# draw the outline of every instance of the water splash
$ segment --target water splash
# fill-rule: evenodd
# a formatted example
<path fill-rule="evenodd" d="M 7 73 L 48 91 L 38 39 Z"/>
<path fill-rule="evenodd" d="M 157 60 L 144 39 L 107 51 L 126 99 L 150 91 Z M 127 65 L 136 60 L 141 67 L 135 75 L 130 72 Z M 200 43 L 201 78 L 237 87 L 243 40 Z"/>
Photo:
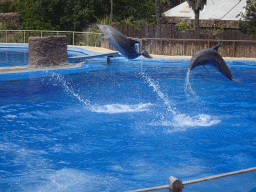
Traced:
<path fill-rule="evenodd" d="M 192 88 L 190 82 L 189 78 L 190 74 L 190 71 L 188 70 L 185 81 L 185 93 L 187 97 L 188 98 L 192 96 L 197 100 L 199 100 L 199 98 Z"/>
<path fill-rule="evenodd" d="M 90 101 L 86 99 L 85 101 L 80 95 L 75 92 L 71 84 L 65 79 L 63 75 L 60 75 L 53 72 L 51 72 L 52 75 L 50 76 L 54 77 L 54 80 L 57 80 L 67 93 L 78 99 L 84 106 L 89 107 L 91 106 Z M 49 73 L 49 72 L 50 71 L 46 72 Z M 55 85 L 57 84 L 52 84 Z"/>
<path fill-rule="evenodd" d="M 167 110 L 171 112 L 174 115 L 172 116 L 176 116 L 178 112 L 174 104 L 169 101 L 168 96 L 163 93 L 160 89 L 159 85 L 152 79 L 144 73 L 143 72 L 139 72 L 149 85 L 151 87 L 152 87 L 154 92 L 156 92 L 159 97 L 163 100 L 165 105 L 167 106 Z"/>
<path fill-rule="evenodd" d="M 164 102 L 168 109 L 168 111 L 172 113 L 172 117 L 170 114 L 161 114 L 161 119 L 155 122 L 148 123 L 150 124 L 148 125 L 157 126 L 162 126 L 169 127 L 167 133 L 171 133 L 179 131 L 185 131 L 190 128 L 193 127 L 206 127 L 214 125 L 219 123 L 222 122 L 215 117 L 210 115 L 200 113 L 200 110 L 198 110 L 199 114 L 197 115 L 192 116 L 189 114 L 185 113 L 181 113 L 176 109 L 175 105 L 168 100 L 168 96 L 163 93 L 160 89 L 160 87 L 157 82 L 156 82 L 144 73 L 142 71 L 140 74 L 153 89 Z M 189 70 L 187 73 L 185 89 L 185 93 L 188 99 L 192 97 L 192 99 L 196 99 L 197 100 L 192 103 L 196 103 L 196 107 L 193 107 L 193 109 L 199 109 L 199 106 L 201 102 L 199 102 L 199 98 L 193 90 L 189 81 Z"/>
<path fill-rule="evenodd" d="M 84 100 L 80 95 L 75 92 L 71 84 L 65 79 L 63 75 L 60 75 L 53 72 L 50 73 L 52 73 L 52 77 L 54 77 L 54 80 L 57 80 L 67 93 L 78 99 L 86 108 L 92 112 L 101 113 L 108 113 L 110 114 L 119 113 L 138 112 L 149 111 L 149 107 L 153 104 L 149 103 L 143 104 L 145 103 L 143 103 L 131 105 L 119 104 L 109 104 L 101 106 L 96 104 L 95 105 L 91 104 L 89 100 Z"/>

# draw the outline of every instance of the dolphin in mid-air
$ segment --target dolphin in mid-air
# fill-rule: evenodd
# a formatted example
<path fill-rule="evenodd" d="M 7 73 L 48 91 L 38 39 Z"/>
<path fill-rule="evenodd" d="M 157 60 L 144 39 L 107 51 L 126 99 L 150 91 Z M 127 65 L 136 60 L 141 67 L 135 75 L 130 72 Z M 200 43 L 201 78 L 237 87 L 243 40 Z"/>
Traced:
<path fill-rule="evenodd" d="M 200 65 L 201 65 L 208 71 L 205 67 L 206 64 L 211 65 L 214 67 L 221 73 L 229 79 L 232 80 L 239 82 L 241 82 L 235 79 L 233 79 L 233 78 L 230 70 L 226 64 L 224 60 L 221 56 L 218 51 L 218 48 L 222 45 L 219 45 L 214 48 L 206 48 L 201 50 L 194 54 L 190 61 L 189 66 L 189 71 L 193 71 L 191 70 Z"/>
<path fill-rule="evenodd" d="M 129 59 L 134 59 L 142 55 L 147 58 L 152 58 L 139 40 L 129 39 L 124 35 L 120 32 L 114 28 L 110 26 L 106 25 L 98 25 L 104 35 L 104 38 L 106 38 L 112 46 L 124 56 Z"/>

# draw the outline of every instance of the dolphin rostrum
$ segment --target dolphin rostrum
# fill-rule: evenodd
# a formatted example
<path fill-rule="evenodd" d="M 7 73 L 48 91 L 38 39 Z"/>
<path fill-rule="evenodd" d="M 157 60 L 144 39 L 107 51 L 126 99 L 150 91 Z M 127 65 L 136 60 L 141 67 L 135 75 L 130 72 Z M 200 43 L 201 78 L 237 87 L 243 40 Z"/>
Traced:
<path fill-rule="evenodd" d="M 112 46 L 124 56 L 129 59 L 134 59 L 142 55 L 147 58 L 152 58 L 142 44 L 142 42 L 137 40 L 131 39 L 129 39 L 124 35 L 120 32 L 114 28 L 110 26 L 106 25 L 98 25 L 104 35 L 104 38 L 106 38 Z"/>
<path fill-rule="evenodd" d="M 229 79 L 232 80 L 239 82 L 241 82 L 235 79 L 233 79 L 233 78 L 230 70 L 226 64 L 224 60 L 221 56 L 218 51 L 218 48 L 222 45 L 219 45 L 214 48 L 206 48 L 201 50 L 194 54 L 190 61 L 189 66 L 189 71 L 193 71 L 191 70 L 200 65 L 201 65 L 208 71 L 205 67 L 206 64 L 211 65 L 214 67 L 221 73 Z"/>

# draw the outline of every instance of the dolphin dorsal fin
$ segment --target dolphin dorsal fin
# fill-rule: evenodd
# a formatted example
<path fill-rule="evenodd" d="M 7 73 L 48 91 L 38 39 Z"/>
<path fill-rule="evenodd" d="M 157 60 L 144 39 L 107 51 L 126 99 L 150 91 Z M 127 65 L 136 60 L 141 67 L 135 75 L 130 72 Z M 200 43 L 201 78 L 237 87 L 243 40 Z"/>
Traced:
<path fill-rule="evenodd" d="M 221 44 L 213 48 L 214 50 L 218 51 L 218 48 L 223 45 Z"/>

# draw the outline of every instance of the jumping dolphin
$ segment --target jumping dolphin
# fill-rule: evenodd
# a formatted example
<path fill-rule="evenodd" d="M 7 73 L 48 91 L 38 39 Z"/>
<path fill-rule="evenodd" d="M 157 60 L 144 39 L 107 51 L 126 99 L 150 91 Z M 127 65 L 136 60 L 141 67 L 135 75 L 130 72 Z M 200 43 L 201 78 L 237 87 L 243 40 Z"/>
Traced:
<path fill-rule="evenodd" d="M 98 25 L 104 35 L 104 38 L 106 38 L 112 46 L 124 56 L 129 59 L 134 59 L 142 55 L 147 58 L 152 58 L 139 40 L 129 39 L 124 35 L 120 32 L 114 28 L 110 26 L 106 25 Z"/>
<path fill-rule="evenodd" d="M 233 78 L 230 70 L 226 64 L 224 60 L 221 56 L 218 51 L 218 48 L 222 45 L 219 45 L 214 48 L 206 48 L 201 50 L 194 54 L 190 61 L 189 66 L 189 71 L 193 71 L 191 70 L 200 65 L 201 65 L 208 71 L 205 67 L 206 66 L 203 66 L 208 64 L 213 66 L 221 73 L 229 79 L 232 80 L 239 82 L 241 82 L 235 79 L 233 79 Z"/>

